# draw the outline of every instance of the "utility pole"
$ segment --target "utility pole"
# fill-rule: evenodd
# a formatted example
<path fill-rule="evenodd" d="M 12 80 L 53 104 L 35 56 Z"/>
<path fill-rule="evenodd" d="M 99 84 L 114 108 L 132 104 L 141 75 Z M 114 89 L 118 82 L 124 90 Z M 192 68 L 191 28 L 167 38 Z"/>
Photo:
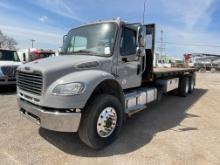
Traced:
<path fill-rule="evenodd" d="M 160 43 L 160 56 L 162 56 L 164 51 L 164 47 L 163 43 L 164 41 L 163 36 L 164 32 L 165 31 L 161 30 L 161 34 Z"/>
<path fill-rule="evenodd" d="M 165 44 L 164 41 L 164 32 L 162 29 L 160 32 L 161 36 L 160 37 L 160 47 L 159 45 L 158 49 L 160 52 L 158 56 L 158 60 L 163 60 L 161 58 L 164 54 L 166 60 Z"/>
<path fill-rule="evenodd" d="M 31 44 L 32 48 L 34 48 L 34 44 L 35 40 L 33 39 L 31 39 Z"/>
<path fill-rule="evenodd" d="M 146 5 L 146 0 L 144 0 L 144 7 L 142 19 L 142 20 L 143 25 L 145 21 L 145 17 Z"/>

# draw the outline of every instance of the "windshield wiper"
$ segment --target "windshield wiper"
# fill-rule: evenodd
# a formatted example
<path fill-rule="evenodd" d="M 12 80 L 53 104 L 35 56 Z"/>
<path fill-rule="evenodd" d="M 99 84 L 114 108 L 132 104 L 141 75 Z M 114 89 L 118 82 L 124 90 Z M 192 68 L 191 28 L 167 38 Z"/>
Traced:
<path fill-rule="evenodd" d="M 73 53 L 88 54 L 91 54 L 96 55 L 97 53 L 91 51 L 85 50 L 81 50 L 72 52 Z"/>
<path fill-rule="evenodd" d="M 97 53 L 90 51 L 84 50 L 80 50 L 78 51 L 69 52 L 66 54 L 76 54 L 89 55 L 99 55 Z"/>

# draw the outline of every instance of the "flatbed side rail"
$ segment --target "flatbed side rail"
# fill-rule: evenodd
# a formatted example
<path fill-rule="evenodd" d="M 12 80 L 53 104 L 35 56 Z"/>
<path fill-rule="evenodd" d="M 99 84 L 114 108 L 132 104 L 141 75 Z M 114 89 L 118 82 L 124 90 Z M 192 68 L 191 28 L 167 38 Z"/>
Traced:
<path fill-rule="evenodd" d="M 154 78 L 160 78 L 174 76 L 172 77 L 176 76 L 179 76 L 187 74 L 196 72 L 199 69 L 195 68 L 154 68 L 153 73 Z"/>

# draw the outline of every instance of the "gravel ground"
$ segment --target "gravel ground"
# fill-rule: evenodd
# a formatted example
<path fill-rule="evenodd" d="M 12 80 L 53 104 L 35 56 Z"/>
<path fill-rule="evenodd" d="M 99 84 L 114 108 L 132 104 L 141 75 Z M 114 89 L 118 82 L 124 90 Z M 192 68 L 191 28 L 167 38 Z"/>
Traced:
<path fill-rule="evenodd" d="M 186 98 L 182 98 L 170 95 L 164 96 L 160 102 L 149 105 L 148 109 L 139 113 L 128 119 L 119 138 L 113 144 L 101 151 L 95 151 L 88 148 L 79 140 L 77 134 L 69 133 L 62 133 L 50 131 L 40 128 L 23 117 L 19 114 L 16 99 L 15 90 L 11 87 L 1 87 L 0 98 L 0 164 L 80 164 L 94 164 L 98 165 L 119 164 L 175 164 L 196 164 L 200 165 L 205 164 L 220 164 L 220 74 L 204 73 L 199 73 L 197 76 L 197 84 L 195 92 Z"/>

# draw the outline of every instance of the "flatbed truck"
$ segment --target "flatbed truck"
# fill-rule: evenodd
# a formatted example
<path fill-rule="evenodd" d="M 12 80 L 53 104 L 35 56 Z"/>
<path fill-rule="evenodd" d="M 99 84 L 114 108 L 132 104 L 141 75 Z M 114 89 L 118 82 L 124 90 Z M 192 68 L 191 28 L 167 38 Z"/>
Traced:
<path fill-rule="evenodd" d="M 21 66 L 17 70 L 17 98 L 20 112 L 26 117 L 35 123 L 46 129 L 64 132 L 78 132 L 80 139 L 91 148 L 97 149 L 101 149 L 112 143 L 118 136 L 127 117 L 147 108 L 147 104 L 161 99 L 162 95 L 169 92 L 176 91 L 179 96 L 185 97 L 194 91 L 196 69 L 190 68 L 153 68 L 153 60 L 155 44 L 155 24 L 143 25 L 140 23 L 129 23 L 116 18 L 112 20 L 100 21 L 80 26 L 71 30 L 63 37 L 63 43 L 62 52 L 60 56 L 44 59 L 34 61 Z"/>

